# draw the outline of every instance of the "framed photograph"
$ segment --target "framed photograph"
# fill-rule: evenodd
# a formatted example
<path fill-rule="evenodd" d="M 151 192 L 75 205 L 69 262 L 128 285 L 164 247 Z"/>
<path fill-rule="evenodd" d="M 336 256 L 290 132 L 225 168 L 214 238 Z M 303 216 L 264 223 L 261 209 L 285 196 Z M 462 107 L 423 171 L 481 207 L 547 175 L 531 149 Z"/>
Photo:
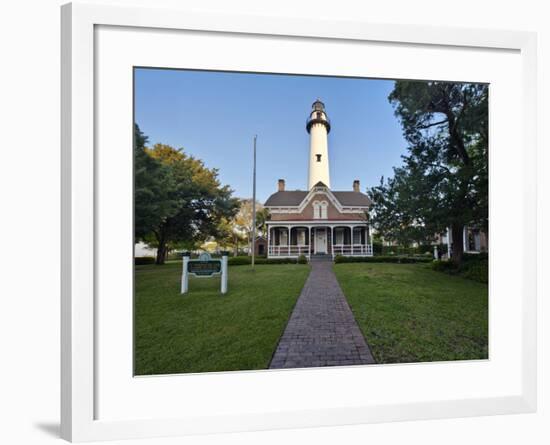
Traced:
<path fill-rule="evenodd" d="M 528 412 L 536 410 L 536 35 L 532 33 L 247 16 L 72 3 L 62 7 L 62 437 L 71 442 Z"/>

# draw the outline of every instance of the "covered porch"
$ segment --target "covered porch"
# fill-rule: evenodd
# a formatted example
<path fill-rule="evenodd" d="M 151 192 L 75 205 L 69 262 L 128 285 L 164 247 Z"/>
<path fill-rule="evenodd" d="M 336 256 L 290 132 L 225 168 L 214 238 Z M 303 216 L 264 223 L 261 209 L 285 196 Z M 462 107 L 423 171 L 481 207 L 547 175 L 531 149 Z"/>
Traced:
<path fill-rule="evenodd" d="M 303 255 L 309 258 L 313 255 L 328 255 L 332 257 L 336 255 L 351 256 L 373 256 L 370 228 L 364 223 L 334 224 L 294 224 L 270 223 L 268 227 L 268 258 L 296 258 Z"/>

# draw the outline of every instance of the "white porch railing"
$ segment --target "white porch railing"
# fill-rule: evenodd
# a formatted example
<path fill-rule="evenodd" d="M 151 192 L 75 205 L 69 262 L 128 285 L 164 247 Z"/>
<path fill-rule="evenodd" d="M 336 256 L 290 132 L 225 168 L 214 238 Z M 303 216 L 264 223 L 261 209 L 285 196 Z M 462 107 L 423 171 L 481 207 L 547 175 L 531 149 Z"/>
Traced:
<path fill-rule="evenodd" d="M 332 251 L 333 255 L 352 256 L 373 256 L 372 244 L 336 244 L 332 246 Z"/>
<path fill-rule="evenodd" d="M 372 244 L 340 244 L 338 245 L 332 245 L 332 255 L 354 256 L 373 256 Z M 298 257 L 301 255 L 309 256 L 309 246 L 305 245 L 302 246 L 298 245 L 280 245 L 276 246 L 268 246 L 268 257 Z"/>
<path fill-rule="evenodd" d="M 309 256 L 309 246 L 305 245 L 279 245 L 277 246 L 269 246 L 268 251 L 268 256 L 294 257 L 299 257 L 300 255 L 304 255 Z"/>

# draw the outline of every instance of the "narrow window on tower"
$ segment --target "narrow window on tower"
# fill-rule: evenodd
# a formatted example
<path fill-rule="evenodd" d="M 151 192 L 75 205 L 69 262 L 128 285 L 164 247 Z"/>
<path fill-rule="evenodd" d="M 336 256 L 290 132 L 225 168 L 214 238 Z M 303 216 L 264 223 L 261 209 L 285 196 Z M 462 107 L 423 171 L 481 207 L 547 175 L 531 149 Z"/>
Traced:
<path fill-rule="evenodd" d="M 321 159 L 322 155 L 320 154 L 316 154 L 316 160 L 317 162 L 321 162 Z"/>

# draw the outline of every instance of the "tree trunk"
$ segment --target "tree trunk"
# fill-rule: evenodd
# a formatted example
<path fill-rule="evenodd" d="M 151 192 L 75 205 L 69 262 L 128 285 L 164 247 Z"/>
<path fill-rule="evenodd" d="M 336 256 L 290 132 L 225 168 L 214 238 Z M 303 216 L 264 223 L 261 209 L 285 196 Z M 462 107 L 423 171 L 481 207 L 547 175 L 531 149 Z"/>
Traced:
<path fill-rule="evenodd" d="M 167 248 L 166 241 L 163 235 L 157 238 L 158 243 L 156 261 L 156 265 L 164 265 L 165 263 L 166 258 L 168 249 Z"/>
<path fill-rule="evenodd" d="M 461 224 L 452 224 L 451 230 L 452 234 L 452 248 L 451 259 L 456 265 L 460 265 L 462 261 L 463 257 L 464 248 L 463 241 L 463 234 L 464 226 Z"/>

